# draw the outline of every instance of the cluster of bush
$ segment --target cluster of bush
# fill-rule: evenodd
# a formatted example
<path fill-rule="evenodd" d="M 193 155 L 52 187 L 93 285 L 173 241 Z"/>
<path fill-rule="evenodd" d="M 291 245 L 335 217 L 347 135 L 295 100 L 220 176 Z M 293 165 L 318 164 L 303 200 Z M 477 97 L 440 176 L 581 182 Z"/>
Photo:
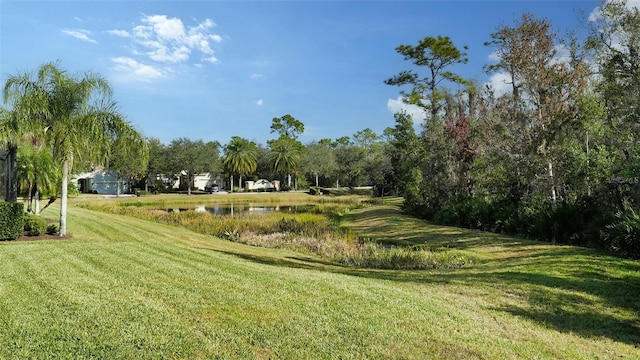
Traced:
<path fill-rule="evenodd" d="M 544 241 L 604 249 L 626 257 L 640 258 L 640 215 L 632 210 L 617 213 L 609 209 L 603 209 L 598 200 L 587 196 L 570 203 L 553 204 L 548 201 L 532 201 L 515 204 L 504 202 L 491 202 L 472 197 L 463 197 L 443 205 L 430 216 L 430 220 L 439 224 L 476 229 Z"/>
<path fill-rule="evenodd" d="M 0 202 L 0 240 L 13 240 L 18 238 L 23 235 L 24 213 L 24 204 L 17 202 Z"/>
<path fill-rule="evenodd" d="M 24 213 L 24 204 L 19 202 L 0 202 L 0 240 L 14 240 L 24 235 L 31 236 L 39 236 L 45 234 L 55 235 L 59 233 L 59 228 L 57 224 L 47 224 L 44 218 L 31 214 Z"/>
<path fill-rule="evenodd" d="M 51 235 L 55 235 L 59 233 L 59 226 L 56 224 L 47 224 L 46 220 L 39 216 L 34 215 L 30 214 L 26 214 L 24 219 L 24 223 L 23 230 L 25 235 L 30 236 L 39 236 L 45 234 Z"/>

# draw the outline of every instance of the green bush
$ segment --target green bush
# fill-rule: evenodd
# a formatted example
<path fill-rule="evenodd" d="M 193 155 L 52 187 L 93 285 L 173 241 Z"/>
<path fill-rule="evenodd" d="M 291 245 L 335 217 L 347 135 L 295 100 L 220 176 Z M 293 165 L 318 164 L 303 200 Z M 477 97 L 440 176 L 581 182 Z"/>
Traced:
<path fill-rule="evenodd" d="M 468 197 L 462 197 L 443 204 L 434 214 L 433 221 L 439 224 L 475 229 L 519 236 L 538 240 L 576 245 L 586 245 L 594 247 L 609 248 L 611 244 L 605 239 L 601 239 L 600 233 L 606 224 L 612 224 L 611 218 L 607 214 L 611 211 L 601 207 L 595 199 L 588 197 L 579 198 L 572 202 L 562 202 L 554 205 L 547 199 L 529 199 L 513 204 L 506 201 L 490 202 L 483 199 Z"/>
<path fill-rule="evenodd" d="M 57 235 L 59 232 L 59 228 L 58 224 L 49 224 L 46 229 L 46 233 L 50 235 Z"/>
<path fill-rule="evenodd" d="M 24 217 L 23 219 L 24 204 L 16 202 L 0 202 L 0 240 L 13 240 L 19 238 L 23 233 Z"/>
<path fill-rule="evenodd" d="M 80 192 L 77 185 L 74 181 L 69 181 L 67 187 L 68 196 L 76 196 L 80 195 Z"/>
<path fill-rule="evenodd" d="M 284 191 L 283 192 L 292 190 L 292 187 L 284 184 L 281 184 L 280 189 L 280 191 Z"/>
<path fill-rule="evenodd" d="M 492 231 L 500 230 L 500 220 L 505 221 L 500 217 L 501 213 L 499 210 L 502 204 L 495 204 L 481 199 L 470 197 L 464 197 L 445 204 L 435 212 L 433 220 L 437 223 L 445 225 Z"/>
<path fill-rule="evenodd" d="M 298 221 L 294 218 L 281 218 L 276 224 L 276 225 L 280 232 L 291 233 L 302 233 L 305 225 Z"/>
<path fill-rule="evenodd" d="M 38 216 L 29 214 L 24 217 L 24 224 L 23 228 L 28 236 L 39 236 L 45 234 L 47 227 L 46 221 L 42 218 Z"/>
<path fill-rule="evenodd" d="M 610 249 L 623 256 L 634 258 L 640 258 L 640 215 L 631 209 L 624 212 L 619 212 L 616 216 L 616 221 L 613 223 L 606 226 L 606 230 L 604 232 L 604 236 L 607 243 L 610 244 Z"/>

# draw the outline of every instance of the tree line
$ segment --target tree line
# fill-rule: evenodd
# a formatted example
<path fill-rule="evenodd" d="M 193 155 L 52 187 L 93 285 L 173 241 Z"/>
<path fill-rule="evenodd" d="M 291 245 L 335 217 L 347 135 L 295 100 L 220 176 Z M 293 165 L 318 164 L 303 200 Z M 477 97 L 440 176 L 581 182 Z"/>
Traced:
<path fill-rule="evenodd" d="M 421 130 L 415 133 L 409 114 L 399 113 L 389 141 L 394 176 L 408 212 L 436 222 L 518 235 L 541 240 L 605 248 L 626 256 L 640 257 L 640 140 L 638 131 L 640 122 L 640 15 L 638 9 L 618 0 L 602 2 L 599 13 L 591 16 L 589 36 L 583 40 L 557 34 L 548 21 L 525 13 L 513 26 L 499 26 L 484 45 L 493 49 L 497 61 L 485 67 L 488 74 L 501 74 L 509 90 L 501 94 L 490 86 L 481 86 L 452 72 L 453 65 L 462 66 L 467 61 L 466 47 L 457 48 L 447 36 L 427 37 L 415 45 L 401 45 L 395 50 L 413 65 L 385 81 L 388 85 L 399 86 L 405 102 L 421 107 L 427 115 Z"/>
<path fill-rule="evenodd" d="M 485 66 L 487 74 L 500 74 L 509 88 L 505 93 L 461 76 L 451 70 L 467 64 L 467 46 L 457 47 L 448 36 L 427 36 L 415 45 L 399 45 L 395 51 L 411 64 L 409 70 L 402 70 L 383 82 L 399 87 L 404 102 L 421 108 L 426 116 L 419 129 L 409 113 L 395 113 L 395 124 L 378 134 L 367 128 L 352 135 L 302 144 L 298 138 L 304 131 L 304 123 L 290 115 L 274 118 L 270 130 L 276 136 L 265 144 L 235 136 L 226 144 L 178 138 L 165 145 L 157 139 L 143 139 L 117 110 L 105 80 L 94 74 L 71 77 L 54 64 L 45 64 L 36 75 L 24 74 L 8 78 L 4 91 L 6 109 L 2 109 L 0 141 L 9 149 L 24 149 L 21 182 L 21 187 L 28 195 L 37 190 L 65 196 L 70 171 L 100 164 L 128 177 L 144 181 L 157 178 L 157 174 L 177 174 L 183 171 L 189 176 L 205 172 L 223 175 L 240 188 L 247 179 L 280 179 L 285 188 L 374 186 L 376 196 L 403 195 L 405 211 L 427 220 L 550 241 L 605 248 L 625 256 L 640 257 L 640 142 L 638 136 L 640 113 L 640 12 L 622 0 L 604 1 L 598 13 L 591 17 L 589 36 L 585 39 L 559 35 L 547 20 L 524 14 L 512 26 L 502 25 L 489 35 L 485 45 L 493 50 L 497 61 Z M 39 170 L 49 167 L 55 175 L 47 179 Z M 61 233 L 64 215 L 61 209 Z"/>
<path fill-rule="evenodd" d="M 234 188 L 242 190 L 246 180 L 257 180 L 261 178 L 281 181 L 283 190 L 296 189 L 305 189 L 310 186 L 323 187 L 342 187 L 375 186 L 380 189 L 379 195 L 395 193 L 385 181 L 389 179 L 391 168 L 385 150 L 385 143 L 382 136 L 367 128 L 352 135 L 334 139 L 323 139 L 303 144 L 297 137 L 304 132 L 304 123 L 288 114 L 281 117 L 272 119 L 271 132 L 278 136 L 262 144 L 234 135 L 227 144 L 223 145 L 216 141 L 208 142 L 183 138 L 174 139 L 166 145 L 156 138 L 148 139 L 149 151 L 149 160 L 145 175 L 137 177 L 146 184 L 150 184 L 156 189 L 169 189 L 177 177 L 168 178 L 169 182 L 163 182 L 161 175 L 175 175 L 185 171 L 188 178 L 183 187 L 189 192 L 194 175 L 205 173 L 224 176 Z"/>

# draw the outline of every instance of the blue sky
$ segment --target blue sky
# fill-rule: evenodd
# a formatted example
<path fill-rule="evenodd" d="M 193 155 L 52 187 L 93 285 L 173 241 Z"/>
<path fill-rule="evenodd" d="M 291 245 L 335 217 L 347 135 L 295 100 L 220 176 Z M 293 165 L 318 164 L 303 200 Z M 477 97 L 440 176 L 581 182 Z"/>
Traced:
<path fill-rule="evenodd" d="M 234 134 L 263 144 L 276 135 L 269 132 L 272 118 L 290 114 L 305 124 L 305 133 L 300 136 L 302 142 L 350 135 L 368 127 L 379 134 L 394 123 L 393 112 L 398 109 L 399 87 L 384 85 L 384 80 L 410 67 L 394 49 L 401 44 L 413 45 L 426 36 L 448 35 L 458 47 L 468 46 L 469 63 L 454 69 L 461 75 L 483 83 L 491 80 L 482 67 L 491 62 L 492 49 L 483 45 L 499 25 L 511 25 L 525 12 L 548 19 L 561 34 L 570 29 L 580 34 L 584 32 L 579 19 L 590 14 L 601 2 L 587 0 L 561 1 L 162 1 L 0 1 L 0 78 L 3 84 L 7 76 L 34 70 L 44 63 L 57 60 L 69 73 L 98 72 L 110 82 L 121 111 L 145 136 L 159 138 L 164 144 L 179 137 L 227 143 Z"/>

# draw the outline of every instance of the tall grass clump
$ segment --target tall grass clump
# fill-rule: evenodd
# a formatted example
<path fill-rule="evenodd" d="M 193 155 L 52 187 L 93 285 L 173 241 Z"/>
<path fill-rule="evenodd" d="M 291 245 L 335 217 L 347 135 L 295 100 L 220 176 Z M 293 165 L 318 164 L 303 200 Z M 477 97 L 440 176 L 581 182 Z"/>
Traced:
<path fill-rule="evenodd" d="M 451 268 L 457 268 L 473 263 L 473 259 L 469 256 L 453 250 L 444 252 L 434 252 L 418 248 L 402 247 L 388 247 L 369 241 L 365 241 L 352 248 L 352 251 L 334 254 L 334 260 L 340 263 L 351 266 L 367 268 L 402 270 L 415 270 Z"/>
<path fill-rule="evenodd" d="M 317 256 L 340 265 L 356 267 L 384 269 L 418 269 L 452 268 L 463 266 L 473 262 L 470 257 L 452 250 L 445 252 L 432 252 L 428 250 L 384 246 L 366 239 L 362 239 L 351 231 L 338 226 L 340 219 L 351 210 L 363 206 L 363 202 L 353 197 L 339 202 L 324 202 L 308 208 L 309 212 L 297 213 L 241 213 L 233 215 L 214 216 L 208 213 L 190 210 L 177 212 L 147 208 L 136 202 L 121 203 L 83 204 L 82 206 L 90 209 L 128 216 L 184 228 L 200 233 L 214 236 L 247 245 L 270 248 L 286 249 Z"/>

